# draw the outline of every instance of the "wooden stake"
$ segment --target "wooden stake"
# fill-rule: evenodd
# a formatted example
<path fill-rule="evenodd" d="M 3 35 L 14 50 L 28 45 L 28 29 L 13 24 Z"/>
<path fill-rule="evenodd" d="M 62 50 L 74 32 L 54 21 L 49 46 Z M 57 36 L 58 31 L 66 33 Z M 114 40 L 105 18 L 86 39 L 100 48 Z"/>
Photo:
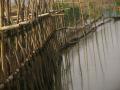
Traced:
<path fill-rule="evenodd" d="M 4 13 L 3 9 L 4 11 L 3 7 L 4 9 L 4 0 L 0 0 L 0 27 L 4 26 L 3 25 L 3 21 Z"/>
<path fill-rule="evenodd" d="M 1 71 L 0 72 L 1 76 L 0 74 L 0 80 L 4 80 L 3 79 L 4 74 L 3 76 L 4 68 L 4 36 L 2 31 L 1 36 L 1 44 L 0 42 L 1 46 L 0 45 L 1 49 L 1 57 L 0 55 L 1 58 L 0 63 L 1 61 L 1 65 L 0 69 Z M 4 0 L 0 0 L 0 29 L 2 27 L 4 23 L 3 24 L 4 12 Z"/>
<path fill-rule="evenodd" d="M 7 16 L 6 14 L 7 18 L 7 23 L 9 26 L 10 22 L 10 0 L 7 0 L 6 3 L 6 9 L 7 7 L 6 11 L 7 10 L 6 12 Z"/>

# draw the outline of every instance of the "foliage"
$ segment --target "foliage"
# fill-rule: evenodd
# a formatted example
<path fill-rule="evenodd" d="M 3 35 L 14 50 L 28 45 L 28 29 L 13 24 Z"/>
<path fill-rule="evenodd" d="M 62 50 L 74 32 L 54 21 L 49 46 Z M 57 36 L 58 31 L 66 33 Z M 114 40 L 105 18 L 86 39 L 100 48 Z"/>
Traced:
<path fill-rule="evenodd" d="M 95 18 L 93 19 L 98 18 L 101 14 L 101 10 L 99 10 L 99 9 L 94 2 L 89 2 L 89 9 L 88 10 L 90 11 L 87 11 L 89 18 L 91 19 Z"/>
<path fill-rule="evenodd" d="M 54 10 L 59 9 L 63 9 L 71 7 L 69 4 L 63 3 L 54 3 L 53 5 L 53 9 L 56 9 Z"/>
<path fill-rule="evenodd" d="M 66 26 L 70 25 L 74 25 L 77 21 L 78 19 L 79 21 L 80 15 L 80 10 L 78 6 L 74 6 L 69 4 L 63 3 L 56 3 L 53 5 L 53 9 L 64 9 L 64 18 L 65 22 L 64 20 Z"/>
<path fill-rule="evenodd" d="M 65 14 L 64 18 L 66 26 L 67 25 L 73 25 L 79 20 L 80 16 L 80 11 L 78 7 L 72 7 L 68 9 L 66 9 L 64 14 Z"/>
<path fill-rule="evenodd" d="M 115 17 L 120 16 L 120 1 L 116 1 L 112 3 L 111 6 L 109 6 L 106 10 L 104 14 L 106 14 L 106 16 L 111 17 Z"/>
<path fill-rule="evenodd" d="M 115 6 L 120 6 L 120 1 L 117 1 L 115 2 L 114 3 Z"/>

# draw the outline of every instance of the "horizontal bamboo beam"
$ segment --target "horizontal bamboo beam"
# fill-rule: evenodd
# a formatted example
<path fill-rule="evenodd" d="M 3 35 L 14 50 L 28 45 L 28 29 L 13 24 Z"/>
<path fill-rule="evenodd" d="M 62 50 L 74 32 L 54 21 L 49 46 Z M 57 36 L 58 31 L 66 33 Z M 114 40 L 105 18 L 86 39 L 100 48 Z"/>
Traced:
<path fill-rule="evenodd" d="M 24 21 L 17 24 L 6 26 L 1 27 L 0 30 L 1 31 L 3 31 L 15 29 L 19 28 L 21 25 L 27 25 L 34 22 L 35 20 L 30 21 L 32 20 L 27 20 L 29 21 Z M 65 14 L 59 14 L 64 11 L 63 10 L 59 11 L 54 12 L 54 11 L 49 13 L 45 13 L 40 15 L 39 14 L 37 18 L 39 19 L 40 18 L 50 16 L 55 16 L 55 15 L 59 16 L 63 15 L 62 16 Z"/>
<path fill-rule="evenodd" d="M 34 22 L 34 20 L 30 21 L 27 21 L 21 22 L 18 24 L 11 25 L 7 26 L 4 26 L 0 28 L 0 31 L 12 30 L 13 29 L 19 28 L 19 26 L 24 25 L 26 25 L 30 23 Z M 37 17 L 40 18 L 45 17 L 51 15 L 48 13 L 44 13 L 46 14 L 42 14 Z"/>

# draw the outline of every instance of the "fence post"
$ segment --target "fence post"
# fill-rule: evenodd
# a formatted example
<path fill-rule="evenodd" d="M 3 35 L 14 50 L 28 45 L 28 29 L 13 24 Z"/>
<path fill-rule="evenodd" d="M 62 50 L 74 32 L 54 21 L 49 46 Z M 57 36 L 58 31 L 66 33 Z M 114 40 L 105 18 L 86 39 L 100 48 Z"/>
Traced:
<path fill-rule="evenodd" d="M 1 32 L 0 35 L 1 38 L 0 43 L 0 54 L 1 52 L 0 56 L 0 60 L 1 58 L 0 63 L 0 80 L 4 80 L 5 76 L 5 72 L 4 67 L 5 62 L 4 61 L 5 57 L 4 48 L 5 50 L 4 44 L 5 46 L 4 41 L 4 35 L 3 31 L 0 31 Z M 4 4 L 5 0 L 0 0 L 0 28 L 5 24 L 3 23 L 4 21 L 3 22 L 4 16 Z"/>
<path fill-rule="evenodd" d="M 4 0 L 0 0 L 0 27 L 4 26 L 3 25 L 3 21 L 4 11 Z"/>
<path fill-rule="evenodd" d="M 10 23 L 10 8 L 11 4 L 10 3 L 11 1 L 10 0 L 6 0 L 6 9 L 7 7 L 6 12 L 7 24 L 8 26 Z"/>

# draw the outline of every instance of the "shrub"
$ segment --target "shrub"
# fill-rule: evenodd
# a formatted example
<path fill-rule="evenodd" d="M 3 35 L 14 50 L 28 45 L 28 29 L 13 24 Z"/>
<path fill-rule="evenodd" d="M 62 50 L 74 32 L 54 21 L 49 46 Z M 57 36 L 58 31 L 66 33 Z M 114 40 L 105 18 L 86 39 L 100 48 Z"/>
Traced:
<path fill-rule="evenodd" d="M 59 9 L 64 9 L 64 21 L 66 26 L 75 24 L 76 22 L 80 17 L 80 10 L 78 6 L 74 6 L 74 8 L 72 4 L 62 3 L 56 3 L 53 5 L 53 9 L 56 9 L 54 10 Z"/>

